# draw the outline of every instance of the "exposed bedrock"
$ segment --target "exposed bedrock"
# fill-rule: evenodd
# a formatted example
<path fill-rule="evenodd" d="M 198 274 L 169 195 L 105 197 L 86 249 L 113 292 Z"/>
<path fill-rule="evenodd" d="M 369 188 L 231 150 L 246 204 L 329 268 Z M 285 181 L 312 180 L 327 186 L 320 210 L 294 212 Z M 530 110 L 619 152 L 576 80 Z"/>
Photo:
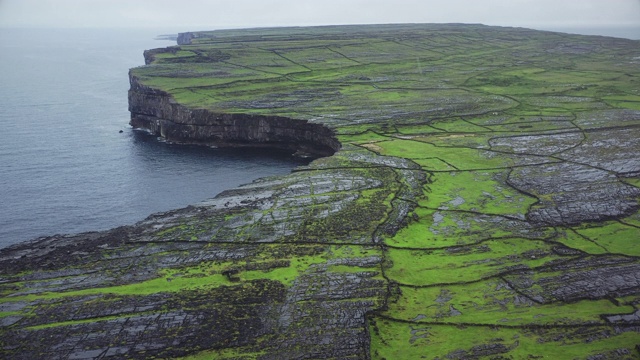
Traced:
<path fill-rule="evenodd" d="M 222 147 L 266 147 L 286 149 L 294 151 L 301 155 L 324 156 L 331 155 L 341 147 L 334 135 L 334 131 L 323 125 L 311 123 L 305 120 L 299 120 L 276 116 L 268 116 L 245 114 L 221 114 L 205 109 L 190 109 L 175 102 L 171 96 L 165 92 L 142 85 L 134 76 L 130 76 L 129 107 L 131 114 L 130 125 L 137 129 L 144 129 L 171 142 L 180 143 L 208 145 Z"/>
<path fill-rule="evenodd" d="M 638 210 L 638 203 L 637 198 L 640 194 L 640 189 L 619 181 L 615 174 L 585 165 L 566 163 L 554 163 L 535 166 L 518 168 L 511 172 L 508 181 L 514 187 L 538 197 L 540 202 L 532 207 L 527 216 L 530 221 L 536 224 L 561 225 L 573 225 L 588 221 L 602 221 L 627 216 Z"/>

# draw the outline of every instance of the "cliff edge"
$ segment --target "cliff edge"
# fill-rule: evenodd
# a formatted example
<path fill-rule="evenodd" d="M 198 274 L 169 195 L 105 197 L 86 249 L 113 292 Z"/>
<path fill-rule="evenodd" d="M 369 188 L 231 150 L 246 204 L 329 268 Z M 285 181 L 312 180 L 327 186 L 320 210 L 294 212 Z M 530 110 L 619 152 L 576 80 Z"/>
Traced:
<path fill-rule="evenodd" d="M 320 124 L 314 124 L 304 120 L 296 120 L 278 116 L 266 116 L 254 114 L 233 114 L 215 113 L 205 108 L 191 109 L 176 102 L 167 92 L 142 85 L 134 75 L 130 74 L 129 109 L 131 116 L 130 125 L 136 129 L 143 129 L 170 142 L 203 145 L 219 147 L 258 147 L 286 149 L 301 155 L 310 156 L 330 156 L 341 147 L 332 130 Z"/>

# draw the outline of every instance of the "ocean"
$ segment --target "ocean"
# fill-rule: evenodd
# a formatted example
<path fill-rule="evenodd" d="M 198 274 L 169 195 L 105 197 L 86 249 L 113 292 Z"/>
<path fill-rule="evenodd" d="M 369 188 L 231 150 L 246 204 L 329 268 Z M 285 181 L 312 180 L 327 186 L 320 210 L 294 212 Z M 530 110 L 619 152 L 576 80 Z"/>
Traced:
<path fill-rule="evenodd" d="M 140 221 L 152 213 L 179 208 L 211 198 L 222 191 L 267 176 L 284 174 L 306 162 L 279 151 L 217 149 L 166 144 L 146 133 L 132 130 L 128 125 L 129 117 L 127 98 L 129 68 L 144 65 L 143 50 L 174 45 L 173 41 L 155 40 L 156 36 L 168 32 L 161 30 L 104 30 L 0 29 L 0 248 L 41 236 L 107 229 Z"/>

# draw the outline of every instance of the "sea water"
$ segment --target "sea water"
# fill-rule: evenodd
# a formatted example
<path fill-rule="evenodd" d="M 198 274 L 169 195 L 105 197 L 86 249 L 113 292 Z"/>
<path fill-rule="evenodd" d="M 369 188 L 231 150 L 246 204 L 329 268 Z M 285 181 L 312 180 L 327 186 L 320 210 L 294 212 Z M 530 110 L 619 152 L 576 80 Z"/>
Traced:
<path fill-rule="evenodd" d="M 210 198 L 222 191 L 266 176 L 284 174 L 303 162 L 284 153 L 270 150 L 228 150 L 172 145 L 158 141 L 154 136 L 130 129 L 127 97 L 129 68 L 144 65 L 143 50 L 174 45 L 173 41 L 155 39 L 164 30 L 70 30 L 0 29 L 0 247 L 41 236 L 107 229 L 140 221 L 152 213 L 179 208 Z"/>

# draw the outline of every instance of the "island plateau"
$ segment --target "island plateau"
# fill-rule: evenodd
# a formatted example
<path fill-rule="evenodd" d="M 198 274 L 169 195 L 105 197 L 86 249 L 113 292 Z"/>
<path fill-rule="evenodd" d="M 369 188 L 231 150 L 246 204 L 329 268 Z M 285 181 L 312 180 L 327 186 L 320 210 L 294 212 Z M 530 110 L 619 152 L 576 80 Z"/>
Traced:
<path fill-rule="evenodd" d="M 625 39 L 464 24 L 411 24 L 249 29 L 182 33 L 176 46 L 145 51 L 146 65 L 129 70 L 131 125 L 173 142 L 211 146 L 279 148 L 316 159 L 286 176 L 264 178 L 181 209 L 152 215 L 136 224 L 100 232 L 44 237 L 0 250 L 0 357 L 8 359 L 471 359 L 639 359 L 640 350 L 640 42 Z"/>

